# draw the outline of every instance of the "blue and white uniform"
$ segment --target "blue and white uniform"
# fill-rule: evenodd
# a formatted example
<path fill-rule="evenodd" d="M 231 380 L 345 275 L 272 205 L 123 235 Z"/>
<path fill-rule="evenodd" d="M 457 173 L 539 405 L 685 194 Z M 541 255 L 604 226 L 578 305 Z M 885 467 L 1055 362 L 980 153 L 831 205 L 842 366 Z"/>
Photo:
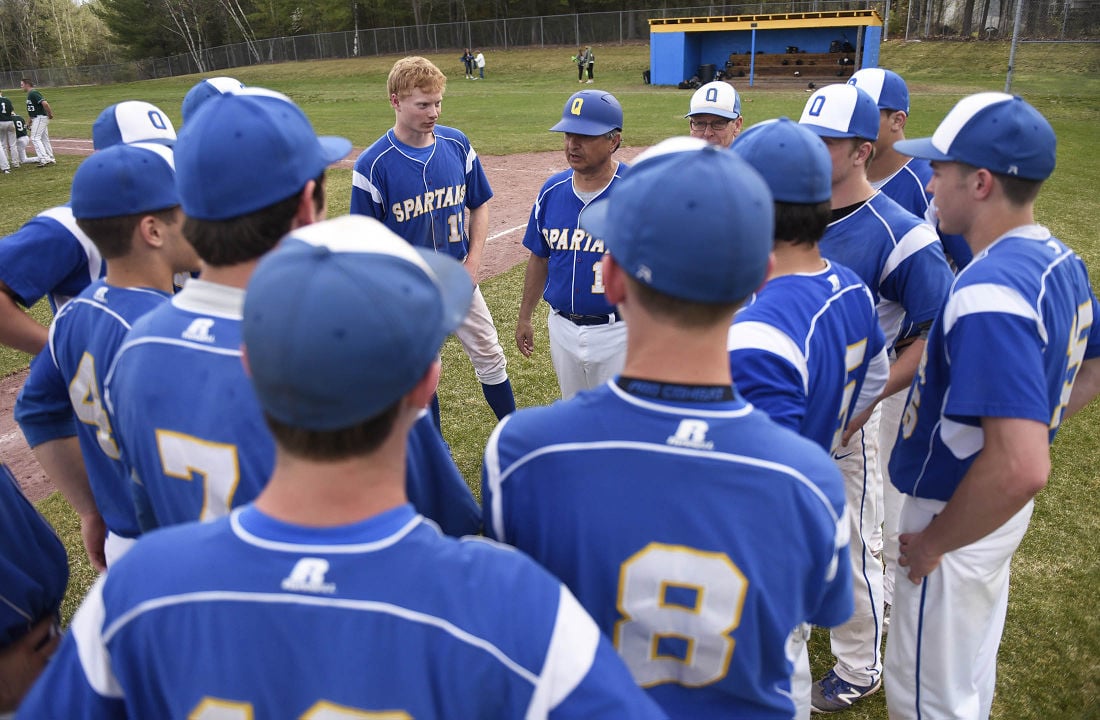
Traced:
<path fill-rule="evenodd" d="M 620 372 L 625 361 L 626 343 L 626 327 L 615 307 L 606 300 L 602 276 L 602 260 L 605 250 L 603 241 L 578 227 L 578 216 L 587 204 L 605 196 L 621 179 L 629 166 L 619 162 L 612 178 L 605 188 L 582 198 L 574 186 L 572 169 L 557 173 L 544 184 L 533 207 L 522 244 L 537 257 L 547 259 L 547 279 L 543 297 L 550 307 L 548 326 L 551 358 L 563 397 L 568 398 L 581 390 L 599 386 Z"/>
<path fill-rule="evenodd" d="M 891 483 L 887 466 L 897 435 L 908 389 L 904 388 L 880 402 L 879 452 L 884 461 L 881 466 L 883 480 L 882 525 L 882 558 L 885 566 L 884 585 L 884 601 L 891 605 L 894 586 L 894 572 L 898 556 L 897 524 L 902 499 Z M 933 173 L 929 161 L 919 158 L 909 158 L 905 165 L 889 178 L 870 184 L 910 212 L 936 227 L 935 209 L 932 205 L 932 196 L 926 191 Z M 963 267 L 972 259 L 972 253 L 963 236 L 942 233 L 936 228 L 947 258 L 954 272 Z M 895 345 L 895 351 L 903 351 L 907 344 L 921 335 L 922 329 L 906 317 Z"/>
<path fill-rule="evenodd" d="M 731 371 L 735 387 L 748 400 L 778 423 L 793 430 L 832 453 L 841 443 L 841 435 L 849 418 L 862 412 L 881 392 L 889 373 L 885 344 L 871 295 L 865 284 L 848 268 L 825 260 L 826 267 L 817 272 L 791 274 L 772 278 L 736 315 L 728 336 Z"/>
<path fill-rule="evenodd" d="M 1053 442 L 1080 362 L 1100 355 L 1100 316 L 1083 261 L 1041 225 L 1018 227 L 988 246 L 957 276 L 938 321 L 933 325 L 921 367 L 911 389 L 896 452 L 891 462 L 895 485 L 906 495 L 941 501 L 949 500 L 982 446 L 981 417 L 1019 417 L 1048 424 Z"/>
<path fill-rule="evenodd" d="M 35 623 L 49 617 L 57 619 L 68 581 L 69 571 L 65 548 L 52 528 L 23 494 L 7 466 L 0 462 L 0 650 L 7 647 L 25 635 Z"/>
<path fill-rule="evenodd" d="M 0 278 L 25 308 L 33 307 L 43 296 L 47 297 L 54 313 L 67 301 L 78 294 L 92 282 L 106 275 L 106 265 L 91 239 L 78 228 L 69 205 L 63 205 L 43 211 L 27 222 L 18 230 L 0 241 Z"/>
<path fill-rule="evenodd" d="M 466 136 L 457 129 L 436 125 L 434 129 L 435 141 L 427 148 L 415 148 L 402 143 L 391 129 L 362 153 L 356 161 L 352 181 L 350 212 L 374 217 L 414 246 L 430 248 L 463 261 L 469 252 L 469 240 L 466 224 L 466 209 L 477 209 L 490 200 L 493 194 L 479 157 Z M 466 319 L 456 334 L 472 364 L 488 401 L 499 417 L 515 408 L 506 368 L 507 362 L 490 312 L 479 287 L 475 287 L 473 301 Z"/>
<path fill-rule="evenodd" d="M 109 532 L 121 538 L 136 538 L 141 532 L 132 497 L 128 469 L 122 461 L 111 418 L 103 400 L 106 375 L 124 338 L 134 322 L 166 301 L 169 295 L 156 289 L 112 286 L 99 279 L 61 308 L 51 325 L 47 351 L 40 354 L 34 363 L 16 404 L 16 417 L 31 447 L 63 435 L 60 430 L 71 426 L 75 414 L 77 436 L 95 503 Z"/>
<path fill-rule="evenodd" d="M 890 468 L 893 483 L 905 495 L 899 527 L 902 533 L 922 530 L 950 499 L 983 447 L 982 417 L 1017 418 L 1043 422 L 1053 443 L 1081 362 L 1100 355 L 1100 310 L 1082 259 L 1038 224 L 1016 228 L 995 241 L 960 272 L 930 334 L 919 372 L 911 389 Z M 943 716 L 948 708 L 966 708 L 966 718 L 988 715 L 994 684 L 996 652 L 1006 615 L 1010 560 L 1028 525 L 1033 505 L 1030 501 L 1018 514 L 985 538 L 946 554 L 938 567 L 919 586 L 903 580 L 897 583 L 887 658 L 891 707 L 905 717 Z M 978 659 L 971 668 L 950 658 Z M 914 698 L 913 688 L 936 688 Z"/>
<path fill-rule="evenodd" d="M 893 348 L 906 316 L 917 325 L 933 321 L 953 277 L 934 229 L 879 191 L 868 200 L 829 224 L 818 245 L 822 256 L 847 266 L 864 281 L 875 299 L 880 323 L 888 348 Z M 853 576 L 856 580 L 855 609 L 851 621 L 831 632 L 832 650 L 838 661 L 834 669 L 840 679 L 860 687 L 873 686 L 882 678 L 881 633 L 883 605 L 883 565 L 875 555 L 880 550 L 883 495 L 878 436 L 881 411 L 877 408 L 862 428 L 834 454 L 846 479 L 852 547 Z"/>
<path fill-rule="evenodd" d="M 255 498 L 266 483 L 274 466 L 274 443 L 240 359 L 243 290 L 194 279 L 168 303 L 135 324 L 118 353 L 107 379 L 107 401 L 124 454 L 135 475 L 134 493 L 144 520 L 154 526 L 217 518 Z M 409 438 L 407 489 L 411 502 L 439 524 L 448 534 L 461 535 L 478 531 L 478 509 L 470 491 L 459 474 L 441 437 L 426 414 L 414 427 Z"/>
<path fill-rule="evenodd" d="M 346 717 L 431 718 L 663 718 L 663 714 L 635 685 L 605 638 L 569 591 L 523 555 L 480 539 L 453 540 L 405 505 L 359 523 L 333 528 L 303 528 L 278 521 L 249 506 L 211 524 L 181 526 L 152 533 L 90 591 L 59 651 L 21 708 L 19 717 L 268 718 Z"/>
<path fill-rule="evenodd" d="M 674 718 L 732 717 L 793 718 L 792 677 L 804 622 L 831 627 L 846 620 L 852 608 L 844 493 L 839 472 L 826 453 L 810 441 L 780 427 L 726 387 L 683 386 L 622 378 L 547 407 L 520 410 L 500 423 L 487 444 L 483 474 L 483 508 L 487 533 L 528 553 L 566 583 L 612 641 L 636 680 Z"/>
<path fill-rule="evenodd" d="M 874 188 L 881 191 L 900 205 L 918 217 L 923 218 L 935 227 L 935 218 L 929 216 L 929 210 L 934 200 L 927 190 L 932 174 L 930 163 L 926 160 L 918 158 L 910 158 L 906 164 L 890 177 L 883 180 L 871 183 Z M 956 271 L 964 267 L 972 259 L 972 252 L 962 236 L 942 233 L 938 231 L 945 253 Z"/>
<path fill-rule="evenodd" d="M 465 214 L 467 208 L 478 208 L 490 199 L 493 194 L 479 158 L 465 135 L 457 129 L 435 125 L 435 142 L 427 148 L 414 148 L 399 141 L 392 129 L 359 156 L 355 164 L 350 212 L 374 217 L 415 246 L 429 248 L 446 253 L 461 261 L 466 257 L 469 245 Z"/>
<path fill-rule="evenodd" d="M 902 318 L 907 315 L 916 324 L 928 322 L 933 319 L 947 291 L 952 275 L 935 231 L 928 225 L 879 191 L 867 201 L 845 216 L 830 223 L 819 243 L 821 255 L 851 268 L 867 285 L 875 299 L 881 326 L 888 345 L 892 346 L 901 328 Z"/>

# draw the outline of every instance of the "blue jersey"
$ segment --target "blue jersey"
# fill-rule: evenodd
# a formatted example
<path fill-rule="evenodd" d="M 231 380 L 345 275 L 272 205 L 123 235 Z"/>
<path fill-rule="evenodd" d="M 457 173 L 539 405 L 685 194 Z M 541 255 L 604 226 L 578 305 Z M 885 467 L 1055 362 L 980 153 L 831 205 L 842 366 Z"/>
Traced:
<path fill-rule="evenodd" d="M 689 388 L 622 378 L 547 407 L 520 410 L 501 421 L 490 438 L 485 455 L 482 492 L 487 533 L 526 552 L 565 582 L 610 638 L 636 680 L 674 718 L 748 717 L 791 718 L 796 710 L 790 693 L 793 664 L 785 649 L 790 635 L 804 622 L 833 627 L 849 619 L 853 605 L 842 477 L 829 456 L 815 444 L 776 424 L 727 388 Z M 657 399 L 664 391 L 673 396 L 702 394 L 715 401 L 692 402 Z"/>
<path fill-rule="evenodd" d="M 0 651 L 25 635 L 35 623 L 48 617 L 57 617 L 67 585 L 69 572 L 66 550 L 53 529 L 24 496 L 7 466 L 0 462 Z"/>
<path fill-rule="evenodd" d="M 844 217 L 829 224 L 819 244 L 821 255 L 851 268 L 868 287 L 875 299 L 880 323 L 888 346 L 892 347 L 899 335 L 904 317 L 919 325 L 933 320 L 950 286 L 952 275 L 936 233 L 932 228 L 882 193 L 878 191 L 874 196 Z"/>
<path fill-rule="evenodd" d="M 51 416 L 67 404 L 67 415 L 77 417 L 76 432 L 95 503 L 108 529 L 123 537 L 136 537 L 141 531 L 133 504 L 128 470 L 121 459 L 110 416 L 103 400 L 106 376 L 115 355 L 132 323 L 167 300 L 168 294 L 154 289 L 112 286 L 98 280 L 61 308 L 51 325 L 46 355 L 52 362 L 35 362 L 19 397 L 19 421 L 30 444 L 35 445 L 38 434 L 31 427 L 44 421 L 52 424 Z"/>
<path fill-rule="evenodd" d="M 883 388 L 889 372 L 884 341 L 871 295 L 863 282 L 847 267 L 826 261 L 826 267 L 819 272 L 785 275 L 769 279 L 760 292 L 736 316 L 727 338 L 733 382 L 742 396 L 769 415 L 776 422 L 812 440 L 830 453 L 840 445 L 842 433 L 850 417 L 859 413 Z"/>
<path fill-rule="evenodd" d="M 533 207 L 522 244 L 536 256 L 548 259 L 548 275 L 543 297 L 554 310 L 568 314 L 609 315 L 615 311 L 615 307 L 606 300 L 602 277 L 602 260 L 605 250 L 603 241 L 578 227 L 578 217 L 585 204 L 573 188 L 573 169 L 554 174 L 543 186 Z M 610 183 L 594 200 L 607 194 L 622 177 L 628 167 L 620 162 Z"/>
<path fill-rule="evenodd" d="M 929 161 L 919 158 L 911 158 L 895 174 L 884 180 L 871 184 L 918 218 L 926 218 L 932 198 L 926 189 L 932 177 L 932 170 Z M 945 234 L 937 230 L 947 256 L 956 270 L 961 269 L 972 259 L 972 253 L 964 238 L 959 235 Z"/>
<path fill-rule="evenodd" d="M 1085 359 L 1100 356 L 1100 327 L 1095 322 L 1100 313 L 1083 261 L 1040 225 L 1016 228 L 979 253 L 957 277 L 939 318 L 934 324 L 910 394 L 890 466 L 891 479 L 901 492 L 919 497 L 948 501 L 983 446 L 982 417 L 1005 417 L 1035 420 L 1048 426 L 1052 443 L 1067 404 L 1078 368 Z"/>
<path fill-rule="evenodd" d="M 591 619 L 562 584 L 521 554 L 482 539 L 448 539 L 406 505 L 359 523 L 335 528 L 308 528 L 286 525 L 248 506 L 214 523 L 171 528 L 147 535 L 91 589 L 59 651 L 22 706 L 19 717 L 150 718 L 247 717 L 266 718 L 584 718 L 664 718 L 635 684 Z"/>
<path fill-rule="evenodd" d="M 125 456 L 139 484 L 133 489 L 142 510 L 150 509 L 158 525 L 213 519 L 255 498 L 266 483 L 274 466 L 274 444 L 240 357 L 243 290 L 201 281 L 192 281 L 169 302 L 137 323 L 119 351 L 107 381 L 107 400 Z M 408 493 L 411 501 L 450 534 L 476 533 L 480 524 L 477 505 L 450 457 L 449 450 L 426 414 L 415 425 L 408 444 Z"/>
<path fill-rule="evenodd" d="M 94 243 L 77 226 L 70 207 L 66 205 L 47 210 L 34 217 L 14 233 L 0 241 L 0 279 L 15 295 L 21 304 L 29 308 L 47 295 L 54 313 L 64 302 L 78 294 L 93 281 L 105 275 L 106 267 Z"/>
<path fill-rule="evenodd" d="M 492 197 L 492 192 L 480 160 L 464 134 L 456 129 L 438 125 L 434 128 L 435 142 L 427 148 L 412 148 L 399 141 L 391 129 L 358 157 L 353 174 L 350 212 L 375 218 L 415 246 L 431 248 L 463 261 L 470 247 L 464 211 L 478 208 Z"/>

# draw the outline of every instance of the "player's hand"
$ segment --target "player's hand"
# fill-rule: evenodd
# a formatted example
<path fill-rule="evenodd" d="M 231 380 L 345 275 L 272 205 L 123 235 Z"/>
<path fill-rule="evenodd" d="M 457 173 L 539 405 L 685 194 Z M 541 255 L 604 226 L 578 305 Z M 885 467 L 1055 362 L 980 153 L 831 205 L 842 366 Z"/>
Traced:
<path fill-rule="evenodd" d="M 533 328 L 530 320 L 525 320 L 521 319 L 517 321 L 515 333 L 515 337 L 517 348 L 524 356 L 530 358 L 535 348 L 533 337 Z"/>
<path fill-rule="evenodd" d="M 853 435 L 861 429 L 870 417 L 877 403 L 870 406 L 858 415 L 850 419 L 848 424 L 845 429 L 842 438 L 842 444 L 847 445 Z"/>
<path fill-rule="evenodd" d="M 89 560 L 95 570 L 101 573 L 106 571 L 105 549 L 106 529 L 103 518 L 96 512 L 81 516 L 81 533 L 86 552 Z"/>
<path fill-rule="evenodd" d="M 924 578 L 935 570 L 939 565 L 942 559 L 942 555 L 931 552 L 927 549 L 925 539 L 922 533 L 908 533 L 900 535 L 898 564 L 909 569 L 908 574 L 909 580 L 915 584 L 920 584 Z"/>
<path fill-rule="evenodd" d="M 464 261 L 463 264 L 464 269 L 466 270 L 472 281 L 475 286 L 478 284 L 478 268 L 473 265 L 467 261 Z"/>
<path fill-rule="evenodd" d="M 33 683 L 41 673 L 49 659 L 56 650 L 60 641 L 60 634 L 56 629 L 52 618 L 45 618 L 32 627 L 30 632 L 8 647 L 0 650 L 0 713 L 7 713 L 15 710 Z"/>

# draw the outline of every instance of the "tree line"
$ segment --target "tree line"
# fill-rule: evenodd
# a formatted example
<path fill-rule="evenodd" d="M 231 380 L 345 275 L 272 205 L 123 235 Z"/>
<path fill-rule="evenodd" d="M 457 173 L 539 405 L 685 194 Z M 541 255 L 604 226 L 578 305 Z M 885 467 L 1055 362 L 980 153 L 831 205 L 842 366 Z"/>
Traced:
<path fill-rule="evenodd" d="M 34 0 L 0 0 L 0 70 L 96 65 L 185 54 L 196 56 L 206 49 L 244 42 L 260 58 L 253 44 L 259 39 L 380 28 L 568 14 L 635 10 L 658 10 L 679 16 L 776 12 L 817 8 L 815 1 L 765 0 L 749 4 L 710 4 L 692 7 L 692 3 L 663 0 L 308 0 Z M 1049 37 L 1065 31 L 1072 17 L 1070 37 L 1084 37 L 1096 30 L 1100 3 L 1071 0 L 893 0 L 890 5 L 890 35 L 898 38 L 908 25 L 913 37 L 952 35 L 986 38 L 1010 28 L 1016 2 L 1026 2 L 1025 31 L 1031 35 Z M 884 13 L 886 0 L 857 0 L 847 3 L 851 8 L 876 7 Z"/>

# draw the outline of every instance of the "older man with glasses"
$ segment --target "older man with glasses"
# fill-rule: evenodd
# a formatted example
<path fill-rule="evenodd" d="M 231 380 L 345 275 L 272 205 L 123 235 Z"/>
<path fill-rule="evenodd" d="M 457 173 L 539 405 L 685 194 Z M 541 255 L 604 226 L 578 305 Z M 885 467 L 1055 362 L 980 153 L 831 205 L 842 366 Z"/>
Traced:
<path fill-rule="evenodd" d="M 691 136 L 703 139 L 710 143 L 727 149 L 741 131 L 743 122 L 741 115 L 741 98 L 732 85 L 724 81 L 714 81 L 703 85 L 692 96 L 689 113 L 685 115 L 689 120 Z"/>

